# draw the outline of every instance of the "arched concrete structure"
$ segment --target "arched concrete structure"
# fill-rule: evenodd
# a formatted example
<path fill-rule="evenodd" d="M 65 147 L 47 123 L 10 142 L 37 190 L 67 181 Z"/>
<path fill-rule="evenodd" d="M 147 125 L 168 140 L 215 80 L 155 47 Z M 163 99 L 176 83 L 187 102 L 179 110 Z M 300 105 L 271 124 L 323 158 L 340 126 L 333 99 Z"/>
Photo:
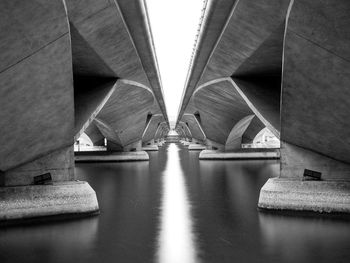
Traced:
<path fill-rule="evenodd" d="M 211 81 L 224 81 L 229 82 L 238 95 L 265 126 L 269 128 L 281 141 L 281 179 L 272 179 L 262 188 L 259 205 L 265 208 L 349 212 L 350 208 L 348 204 L 350 197 L 348 192 L 350 176 L 349 143 L 349 125 L 346 120 L 349 113 L 348 101 L 350 97 L 347 87 L 349 75 L 349 34 L 350 22 L 346 15 L 349 11 L 350 3 L 344 0 L 336 4 L 324 1 L 290 0 L 259 1 L 237 0 L 229 11 L 220 12 L 214 4 L 207 5 L 187 80 L 186 87 L 178 117 L 178 123 L 196 98 L 193 94 L 197 88 Z M 324 182 L 313 182 L 303 183 L 304 173 L 311 173 L 305 170 L 320 172 Z M 216 17 L 222 14 L 226 21 L 219 24 Z M 207 108 L 215 110 L 216 104 L 207 103 Z M 202 98 L 208 96 L 208 101 L 213 97 L 203 93 Z M 206 126 L 201 113 L 202 127 Z"/>
<path fill-rule="evenodd" d="M 193 114 L 185 113 L 182 118 L 182 121 L 186 127 L 190 130 L 190 132 L 192 139 L 198 140 L 198 141 L 203 143 L 205 141 L 206 137 L 206 136 L 204 133 L 200 124 L 196 118 Z"/>
<path fill-rule="evenodd" d="M 157 130 L 160 124 L 165 121 L 163 115 L 159 114 L 155 114 L 154 116 L 153 114 L 149 122 L 144 131 L 142 136 L 142 140 L 143 144 L 154 144 L 154 141 Z"/>
<path fill-rule="evenodd" d="M 192 134 L 189 128 L 186 124 L 186 123 L 180 121 L 179 124 L 179 129 L 182 130 L 183 134 L 185 135 L 185 139 L 190 140 L 192 140 Z"/>
<path fill-rule="evenodd" d="M 97 126 L 105 137 L 107 139 L 107 148 L 127 151 L 130 145 L 139 144 L 138 150 L 141 150 L 141 142 L 143 133 L 146 126 L 146 121 L 148 113 L 151 110 L 154 103 L 154 99 L 152 91 L 146 87 L 137 83 L 123 80 L 120 80 L 117 89 L 111 96 L 101 111 L 97 114 L 96 118 L 105 124 L 111 132 L 106 132 L 99 124 Z M 120 146 L 109 148 L 108 143 L 109 142 L 113 143 L 113 145 L 117 144 Z M 116 134 L 117 136 L 120 139 L 116 139 Z"/>
<path fill-rule="evenodd" d="M 225 143 L 225 150 L 227 151 L 231 151 L 236 150 L 241 148 L 243 134 L 244 134 L 251 122 L 255 116 L 256 115 L 249 115 L 239 120 L 232 129 Z"/>
<path fill-rule="evenodd" d="M 90 139 L 93 143 L 94 146 L 105 146 L 105 138 L 103 135 L 94 123 L 93 121 L 85 130 L 85 132 Z"/>
<path fill-rule="evenodd" d="M 46 1 L 13 1 L 5 0 L 0 3 L 1 16 L 0 29 L 1 50 L 0 55 L 0 125 L 1 129 L 0 172 L 1 199 L 6 201 L 0 203 L 0 219 L 31 217 L 59 214 L 80 213 L 93 213 L 99 210 L 95 193 L 88 184 L 75 182 L 73 143 L 85 129 L 94 143 L 101 144 L 106 136 L 94 124 L 100 120 L 118 134 L 123 149 L 136 142 L 141 142 L 148 116 L 158 114 L 162 115 L 166 130 L 169 125 L 162 94 L 162 89 L 145 2 L 141 0 L 123 1 L 58 0 Z M 50 177 L 55 185 L 30 186 L 41 179 Z M 31 190 L 37 198 L 32 200 Z M 26 206 L 32 207 L 22 214 Z M 5 186 L 13 186 L 11 192 Z M 25 204 L 18 209 L 17 204 Z M 133 104 L 132 111 L 129 106 Z"/>
<path fill-rule="evenodd" d="M 208 139 L 220 146 L 220 148 L 227 150 L 240 149 L 242 146 L 236 147 L 228 146 L 227 143 L 228 138 L 234 126 L 238 124 L 241 120 L 247 116 L 254 115 L 252 111 L 236 90 L 232 86 L 230 82 L 225 80 L 215 80 L 200 86 L 196 89 L 193 95 L 195 107 L 198 109 L 202 127 Z M 240 136 L 242 137 L 250 124 L 255 127 L 251 127 L 249 137 L 254 137 L 264 126 L 261 122 L 257 121 L 252 123 L 250 122 L 253 118 L 251 119 Z M 256 134 L 251 133 L 256 130 Z"/>

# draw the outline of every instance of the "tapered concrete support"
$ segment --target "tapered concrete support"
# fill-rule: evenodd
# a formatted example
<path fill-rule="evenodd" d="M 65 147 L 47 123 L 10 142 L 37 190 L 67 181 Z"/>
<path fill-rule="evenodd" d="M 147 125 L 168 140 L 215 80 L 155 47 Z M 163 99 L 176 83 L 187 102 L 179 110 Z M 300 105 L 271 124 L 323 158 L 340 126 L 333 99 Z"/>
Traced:
<path fill-rule="evenodd" d="M 64 1 L 58 0 L 40 2 L 31 0 L 14 2 L 9 0 L 0 1 L 0 6 L 2 19 L 0 25 L 0 37 L 2 45 L 0 57 L 0 130 L 2 135 L 0 139 L 1 148 L 0 153 L 0 220 L 8 220 L 67 214 L 81 214 L 98 212 L 98 205 L 95 193 L 87 183 L 74 181 L 74 159 L 73 152 L 75 117 L 73 77 L 73 64 L 70 28 Z M 34 185 L 35 177 L 46 174 L 48 185 Z M 78 122 L 80 127 L 85 122 L 81 118 Z M 85 116 L 89 119 L 90 112 Z"/>

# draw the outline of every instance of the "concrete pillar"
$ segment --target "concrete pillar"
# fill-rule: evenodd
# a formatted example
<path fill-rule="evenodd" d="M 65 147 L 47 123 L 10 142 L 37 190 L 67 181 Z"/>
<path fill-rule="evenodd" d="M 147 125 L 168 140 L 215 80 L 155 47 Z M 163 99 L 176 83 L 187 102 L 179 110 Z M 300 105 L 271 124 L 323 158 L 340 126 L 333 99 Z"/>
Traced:
<path fill-rule="evenodd" d="M 259 201 L 259 207 L 269 209 L 301 210 L 323 212 L 343 212 L 350 213 L 350 177 L 349 134 L 350 126 L 348 121 L 350 96 L 348 85 L 350 78 L 349 48 L 350 22 L 345 18 L 350 6 L 349 0 L 338 1 L 336 6 L 320 1 L 295 0 L 291 2 L 289 14 L 288 12 L 284 41 L 284 45 L 281 114 L 281 173 L 279 178 L 271 178 L 261 189 Z M 326 35 L 332 35 L 332 38 L 325 38 Z M 334 34 L 336 30 L 342 34 Z"/>
<path fill-rule="evenodd" d="M 5 16 L 6 23 L 0 37 L 3 44 L 0 53 L 0 127 L 1 131 L 0 144 L 0 176 L 1 180 L 0 195 L 0 220 L 22 219 L 45 216 L 76 214 L 86 214 L 97 213 L 99 209 L 95 192 L 88 183 L 75 181 L 73 151 L 75 119 L 71 37 L 66 9 L 63 1 L 57 0 L 38 2 L 33 0 L 13 2 L 9 0 L 0 1 L 0 8 Z"/>

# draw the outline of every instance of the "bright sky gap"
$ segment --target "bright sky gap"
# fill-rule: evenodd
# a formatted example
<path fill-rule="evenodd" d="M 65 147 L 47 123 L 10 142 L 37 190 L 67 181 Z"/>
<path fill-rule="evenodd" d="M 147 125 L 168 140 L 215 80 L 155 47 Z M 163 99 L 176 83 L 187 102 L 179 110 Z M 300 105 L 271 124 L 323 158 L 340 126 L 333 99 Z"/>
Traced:
<path fill-rule="evenodd" d="M 163 86 L 164 98 L 170 122 L 175 121 L 180 103 L 181 98 L 185 83 L 196 35 L 200 20 L 201 12 L 203 4 L 203 0 L 179 0 L 175 1 L 167 0 L 147 0 L 147 4 L 154 42 Z"/>

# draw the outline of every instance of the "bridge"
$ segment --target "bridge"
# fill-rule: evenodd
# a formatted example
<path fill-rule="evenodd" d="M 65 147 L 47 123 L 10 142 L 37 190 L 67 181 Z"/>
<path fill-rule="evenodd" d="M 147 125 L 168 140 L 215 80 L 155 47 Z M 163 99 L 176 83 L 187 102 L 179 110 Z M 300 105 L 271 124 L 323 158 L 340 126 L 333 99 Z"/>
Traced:
<path fill-rule="evenodd" d="M 330 2 L 301 0 L 251 1 L 247 0 L 233 1 L 207 1 L 204 9 L 176 124 L 176 128 L 183 141 L 204 145 L 207 149 L 200 154 L 201 159 L 221 159 L 280 158 L 280 174 L 278 178 L 269 179 L 260 191 L 259 208 L 276 209 L 349 212 L 350 167 L 349 150 L 350 142 L 349 133 L 350 127 L 347 118 L 350 112 L 349 104 L 350 94 L 347 85 L 350 76 L 349 51 L 349 27 L 344 18 L 349 10 L 349 2 L 340 0 L 335 4 Z M 280 150 L 264 149 L 244 149 L 242 145 L 251 143 L 258 133 L 266 126 L 281 142 Z"/>
<path fill-rule="evenodd" d="M 0 220 L 20 219 L 56 215 L 97 214 L 99 209 L 96 193 L 87 182 L 76 180 L 75 162 L 149 161 L 149 151 L 157 151 L 164 143 L 177 141 L 177 136 L 167 136 L 170 130 L 175 130 L 188 150 L 201 150 L 199 157 L 204 162 L 209 159 L 223 159 L 230 162 L 240 159 L 280 159 L 280 175 L 267 181 L 260 191 L 259 208 L 275 210 L 301 210 L 325 212 L 350 212 L 350 137 L 349 108 L 350 92 L 348 85 L 350 78 L 350 30 L 348 17 L 350 6 L 347 0 L 340 0 L 335 4 L 328 1 L 288 0 L 235 0 L 205 1 L 198 34 L 178 115 L 174 127 L 170 127 L 163 95 L 163 90 L 145 0 L 64 0 L 39 1 L 3 0 L 0 4 L 1 15 L 0 90 Z M 280 143 L 280 147 L 248 148 L 263 129 L 268 130 Z M 74 152 L 74 145 L 84 133 L 102 151 Z"/>
<path fill-rule="evenodd" d="M 0 108 L 1 146 L 0 153 L 1 189 L 0 220 L 18 219 L 59 214 L 87 214 L 99 212 L 99 208 L 95 193 L 88 183 L 75 180 L 73 143 L 85 132 L 96 146 L 103 145 L 105 139 L 107 151 L 98 156 L 92 156 L 88 158 L 108 158 L 111 151 L 119 158 L 133 159 L 138 158 L 148 160 L 148 156 L 141 146 L 161 141 L 169 129 L 169 124 L 164 101 L 161 81 L 147 12 L 144 1 L 98 1 L 54 0 L 45 2 L 33 0 L 27 1 L 5 1 L 0 2 L 1 11 L 0 94 Z"/>

